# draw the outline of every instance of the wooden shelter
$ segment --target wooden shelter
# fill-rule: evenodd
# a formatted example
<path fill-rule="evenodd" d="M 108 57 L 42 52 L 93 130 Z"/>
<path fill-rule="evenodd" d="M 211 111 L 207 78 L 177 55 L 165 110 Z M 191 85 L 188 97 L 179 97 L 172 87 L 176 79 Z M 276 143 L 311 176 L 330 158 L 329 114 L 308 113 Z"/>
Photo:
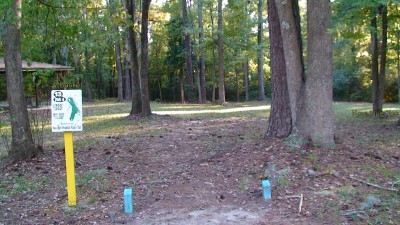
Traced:
<path fill-rule="evenodd" d="M 60 65 L 43 63 L 39 62 L 29 62 L 28 64 L 28 61 L 22 60 L 22 69 L 23 73 L 31 73 L 42 70 L 50 70 L 54 71 L 56 75 L 58 80 L 63 80 L 64 77 L 67 72 L 75 69 L 72 67 Z M 5 65 L 4 58 L 0 56 L 0 75 L 5 75 Z M 39 105 L 38 96 L 38 86 L 36 81 L 35 84 L 35 102 L 37 107 Z"/>

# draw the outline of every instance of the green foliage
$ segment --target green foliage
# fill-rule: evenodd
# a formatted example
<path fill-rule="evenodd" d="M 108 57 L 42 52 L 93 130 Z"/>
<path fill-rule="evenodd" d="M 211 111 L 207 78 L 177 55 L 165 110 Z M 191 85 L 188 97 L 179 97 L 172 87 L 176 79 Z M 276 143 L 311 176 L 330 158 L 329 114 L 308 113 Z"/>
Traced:
<path fill-rule="evenodd" d="M 307 143 L 307 140 L 301 137 L 295 132 L 293 132 L 293 133 L 286 138 L 285 138 L 284 142 L 290 149 L 294 150 L 299 148 L 303 146 Z"/>
<path fill-rule="evenodd" d="M 4 111 L 3 108 L 0 108 L 0 158 L 1 158 L 7 155 L 10 149 L 11 141 L 10 124 L 10 123 L 9 119 L 5 116 L 3 115 Z"/>
<path fill-rule="evenodd" d="M 22 59 L 73 66 L 78 76 L 67 76 L 67 83 L 87 84 L 93 89 L 83 90 L 86 97 L 90 92 L 95 99 L 114 97 L 117 89 L 117 79 L 115 71 L 115 44 L 120 43 L 122 47 L 122 59 L 128 54 L 124 44 L 126 35 L 124 30 L 131 22 L 127 21 L 124 6 L 121 1 L 81 0 L 74 1 L 62 0 L 48 0 L 46 5 L 34 0 L 27 0 L 22 3 Z M 399 46 L 396 42 L 396 34 L 400 16 L 397 7 L 398 0 L 357 0 L 353 1 L 337 0 L 331 2 L 333 8 L 335 45 L 334 56 L 334 99 L 342 101 L 371 101 L 369 44 L 371 28 L 369 24 L 373 9 L 383 4 L 388 6 L 389 13 L 388 78 L 385 97 L 385 101 L 397 101 L 396 86 L 394 78 L 396 70 L 396 50 Z M 164 101 L 179 101 L 180 78 L 184 74 L 184 48 L 183 25 L 180 1 L 167 1 L 161 6 L 153 4 L 150 12 L 151 26 L 151 36 L 149 60 L 150 87 L 152 99 L 161 99 L 159 87 Z M 250 86 L 250 98 L 254 100 L 258 98 L 257 75 L 257 50 L 263 48 L 265 56 L 265 80 L 269 81 L 267 24 L 265 22 L 264 42 L 262 46 L 257 46 L 257 1 L 229 0 L 223 9 L 224 31 L 224 53 L 227 100 L 236 102 L 236 78 L 235 69 L 239 68 L 240 72 L 239 80 L 240 98 L 244 97 L 243 78 L 243 63 L 249 60 Z M 212 86 L 217 84 L 218 65 L 215 60 L 218 56 L 216 44 L 216 1 L 203 0 L 204 43 L 200 46 L 198 43 L 199 33 L 197 13 L 197 2 L 189 3 L 189 19 L 192 26 L 188 30 L 192 37 L 193 61 L 196 76 L 198 71 L 197 65 L 200 49 L 205 49 L 207 97 L 210 101 Z M 50 87 L 46 85 L 52 83 L 51 76 L 46 78 L 43 74 L 36 74 L 42 78 L 40 85 L 41 95 L 45 97 Z M 0 13 L 8 18 L 12 18 L 12 10 L 8 7 L 13 1 L 3 0 L 0 4 Z M 26 95 L 31 96 L 34 90 L 31 77 L 29 77 L 25 87 Z M 0 75 L 0 99 L 5 99 L 5 84 Z M 266 82 L 266 96 L 270 96 L 270 84 Z M 140 17 L 140 6 L 137 2 L 137 17 Z M 3 16 L 0 25 L 0 30 L 5 21 Z M 140 31 L 136 22 L 134 30 Z M 197 95 L 197 92 L 184 94 Z M 264 19 L 266 19 L 266 10 L 264 10 Z M 302 19 L 302 28 L 306 20 Z M 127 64 L 123 63 L 124 70 Z"/>
<path fill-rule="evenodd" d="M 41 188 L 45 187 L 48 184 L 49 180 L 48 178 L 44 177 L 35 178 L 35 179 L 21 175 L 15 178 L 8 177 L 4 177 L 0 179 L 0 202 L 2 202 L 6 199 L 9 199 L 17 197 L 15 196 L 26 195 L 30 193 L 33 193 Z"/>
<path fill-rule="evenodd" d="M 272 164 L 266 169 L 265 170 L 263 178 L 265 179 L 269 179 L 271 183 L 272 186 L 279 187 L 285 187 L 289 185 L 290 183 L 291 168 L 287 168 L 279 170 L 276 169 L 274 164 Z"/>

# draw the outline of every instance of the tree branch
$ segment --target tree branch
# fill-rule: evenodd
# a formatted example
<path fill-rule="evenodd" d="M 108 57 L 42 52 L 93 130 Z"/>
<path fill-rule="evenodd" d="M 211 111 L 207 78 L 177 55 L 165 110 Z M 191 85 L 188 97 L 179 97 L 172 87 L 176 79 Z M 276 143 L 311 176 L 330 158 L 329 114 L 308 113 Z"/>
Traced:
<path fill-rule="evenodd" d="M 385 190 L 390 191 L 392 191 L 399 192 L 400 190 L 393 188 L 388 188 L 372 183 L 364 181 L 360 179 L 356 178 L 351 175 L 352 176 L 349 176 L 350 179 L 355 180 L 359 182 L 363 183 L 376 188 Z"/>

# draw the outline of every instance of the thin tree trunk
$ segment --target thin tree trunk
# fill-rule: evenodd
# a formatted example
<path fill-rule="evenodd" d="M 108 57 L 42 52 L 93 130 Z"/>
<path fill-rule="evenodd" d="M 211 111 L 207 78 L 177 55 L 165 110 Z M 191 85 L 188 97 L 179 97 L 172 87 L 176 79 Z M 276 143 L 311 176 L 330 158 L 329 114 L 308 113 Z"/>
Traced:
<path fill-rule="evenodd" d="M 150 115 L 151 113 L 150 101 L 149 84 L 149 76 L 148 71 L 149 67 L 148 58 L 148 52 L 149 48 L 148 43 L 148 27 L 149 11 L 151 0 L 142 0 L 142 24 L 141 47 L 141 83 L 141 90 L 142 110 L 142 114 L 145 115 Z"/>
<path fill-rule="evenodd" d="M 132 94 L 131 92 L 132 105 L 130 114 L 133 115 L 142 113 L 142 104 L 141 89 L 140 72 L 138 54 L 136 39 L 136 33 L 134 28 L 136 11 L 136 0 L 127 0 L 126 5 L 125 4 L 127 10 L 129 26 L 127 26 L 127 37 L 129 57 L 131 73 L 131 84 Z"/>
<path fill-rule="evenodd" d="M 5 15 L 5 17 L 1 18 L 0 26 L 4 27 L 2 38 L 4 54 L 5 69 L 7 84 L 7 95 L 10 108 L 12 137 L 12 143 L 8 155 L 8 159 L 13 161 L 30 159 L 35 153 L 35 147 L 33 142 L 26 103 L 23 88 L 23 81 L 21 55 L 21 50 L 20 45 L 21 35 L 20 31 L 21 27 L 21 0 L 15 0 L 5 7 L 13 11 L 11 18 L 9 13 Z"/>
<path fill-rule="evenodd" d="M 181 103 L 184 104 L 185 102 L 184 86 L 184 77 L 182 73 L 182 68 L 180 71 L 180 91 Z"/>
<path fill-rule="evenodd" d="M 206 94 L 205 73 L 205 59 L 204 38 L 203 17 L 203 2 L 202 0 L 198 0 L 198 17 L 200 33 L 199 34 L 199 45 L 200 55 L 199 68 L 199 72 L 200 88 L 199 86 L 200 92 L 200 103 L 204 104 L 205 102 L 206 104 Z"/>
<path fill-rule="evenodd" d="M 373 111 L 375 113 L 380 113 L 382 110 L 382 103 L 379 99 L 379 81 L 380 83 L 379 74 L 379 56 L 378 43 L 377 26 L 377 22 L 376 11 L 374 10 L 373 15 L 374 13 L 374 16 L 371 20 L 371 25 L 372 29 L 371 34 L 371 49 L 372 53 L 371 58 L 372 56 L 371 67 L 372 89 Z"/>
<path fill-rule="evenodd" d="M 123 74 L 122 67 L 121 50 L 121 46 L 120 42 L 119 35 L 117 35 L 117 37 L 115 41 L 115 57 L 116 55 L 115 62 L 117 74 L 117 81 L 118 93 L 117 100 L 118 102 L 122 102 L 124 101 L 123 90 Z M 115 8 L 116 4 L 116 0 L 109 0 L 109 2 L 107 2 L 107 6 L 112 14 L 116 14 Z M 119 34 L 119 27 L 112 21 L 113 28 L 113 32 L 116 34 Z"/>
<path fill-rule="evenodd" d="M 269 27 L 271 63 L 271 86 L 272 92 L 271 107 L 271 111 L 269 119 L 269 124 L 265 136 L 267 138 L 282 137 L 286 137 L 291 133 L 292 129 L 291 113 L 290 106 L 289 93 L 287 83 L 285 56 L 283 50 L 283 44 L 280 24 L 276 2 L 275 0 L 268 0 L 268 17 Z"/>
<path fill-rule="evenodd" d="M 379 89 L 378 96 L 380 102 L 380 109 L 377 109 L 381 112 L 383 111 L 384 91 L 385 87 L 384 87 L 386 75 L 387 50 L 387 46 L 388 26 L 388 14 L 387 7 L 382 5 L 379 9 L 381 16 L 382 25 L 381 38 L 380 59 Z"/>
<path fill-rule="evenodd" d="M 239 102 L 240 102 L 240 94 L 239 79 L 239 69 L 237 68 L 235 68 L 235 73 L 236 77 L 235 75 L 236 92 L 236 101 Z"/>
<path fill-rule="evenodd" d="M 188 97 L 193 95 L 194 88 L 193 75 L 193 66 L 192 57 L 191 42 L 190 31 L 189 33 L 190 27 L 189 20 L 187 10 L 186 0 L 182 0 L 182 11 L 184 28 L 185 44 L 185 55 L 186 71 L 187 81 L 189 86 L 188 91 L 189 92 Z M 193 99 L 188 99 L 191 100 Z"/>
<path fill-rule="evenodd" d="M 212 49 L 212 60 L 213 58 L 212 65 L 212 102 L 215 103 L 216 101 L 216 62 L 215 49 L 213 44 Z M 214 43 L 215 38 L 214 35 L 214 24 L 213 9 L 213 5 L 211 5 L 210 8 L 210 14 L 211 26 L 212 42 Z"/>
<path fill-rule="evenodd" d="M 161 102 L 163 101 L 162 90 L 162 74 L 159 74 L 158 77 L 157 81 L 158 85 L 159 93 L 159 101 Z M 157 47 L 156 50 L 156 55 L 155 53 L 156 61 L 156 65 L 158 66 L 160 65 L 159 52 L 160 48 Z"/>
<path fill-rule="evenodd" d="M 124 84 L 125 84 L 124 93 L 125 93 L 124 98 L 126 101 L 132 101 L 132 87 L 133 85 L 131 84 L 133 79 L 131 73 L 129 59 L 128 59 L 130 54 L 129 52 L 129 54 L 125 56 L 124 62 L 125 66 L 124 75 L 125 79 Z"/>
<path fill-rule="evenodd" d="M 121 52 L 120 41 L 118 40 L 117 39 L 115 44 L 116 60 L 116 66 L 118 81 L 118 101 L 121 102 L 124 100 L 123 95 L 123 75 L 121 57 Z M 114 32 L 119 32 L 118 30 L 118 26 L 114 25 Z"/>
<path fill-rule="evenodd" d="M 258 56 L 258 90 L 259 88 L 258 95 L 258 100 L 261 101 L 265 100 L 264 76 L 263 61 L 264 63 L 263 56 L 263 47 L 262 49 L 263 43 L 263 14 L 262 16 L 263 8 L 263 0 L 258 0 L 258 33 L 257 37 L 258 51 L 257 50 Z"/>
<path fill-rule="evenodd" d="M 223 27 L 222 8 L 222 0 L 218 0 L 218 47 L 219 67 L 219 104 L 225 104 L 225 93 L 224 74 L 224 65 L 223 46 Z"/>
<path fill-rule="evenodd" d="M 249 60 L 247 57 L 246 60 L 243 64 L 244 74 L 244 79 L 245 95 L 245 101 L 249 101 Z"/>
<path fill-rule="evenodd" d="M 91 102 L 93 101 L 92 92 L 91 79 L 90 66 L 91 68 L 89 60 L 90 56 L 89 57 L 89 52 L 86 48 L 85 53 L 85 82 L 86 100 L 87 102 Z"/>
<path fill-rule="evenodd" d="M 163 102 L 163 96 L 162 91 L 161 78 L 158 78 L 158 82 L 159 96 L 159 101 L 162 102 Z"/>

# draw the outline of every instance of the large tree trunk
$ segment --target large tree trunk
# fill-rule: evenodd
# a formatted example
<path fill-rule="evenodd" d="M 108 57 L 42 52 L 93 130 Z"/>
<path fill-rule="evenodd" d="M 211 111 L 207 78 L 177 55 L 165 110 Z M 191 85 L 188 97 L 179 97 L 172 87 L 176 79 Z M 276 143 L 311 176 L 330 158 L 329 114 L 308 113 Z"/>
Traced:
<path fill-rule="evenodd" d="M 265 100 L 264 76 L 264 71 L 263 66 L 264 62 L 263 58 L 264 58 L 262 45 L 263 47 L 263 14 L 262 16 L 263 8 L 263 0 L 258 0 L 258 32 L 257 36 L 258 46 L 258 52 L 257 50 L 258 56 L 258 100 L 261 101 Z"/>
<path fill-rule="evenodd" d="M 333 71 L 332 54 L 333 40 L 328 30 L 331 25 L 331 13 L 329 0 L 308 0 L 307 3 L 308 65 L 307 77 L 305 78 L 303 69 L 302 48 L 300 27 L 297 0 L 283 3 L 276 0 L 268 0 L 270 29 L 272 82 L 272 97 L 270 123 L 266 133 L 266 137 L 284 137 L 296 130 L 301 137 L 310 138 L 316 146 L 333 147 L 334 143 L 334 135 L 332 102 L 332 75 Z"/>
<path fill-rule="evenodd" d="M 142 113 L 142 106 L 141 89 L 140 72 L 138 54 L 137 46 L 136 41 L 136 33 L 134 29 L 136 9 L 136 5 L 135 0 L 127 0 L 126 5 L 125 4 L 127 10 L 128 16 L 129 26 L 127 26 L 127 33 L 128 47 L 129 57 L 131 72 L 132 98 L 131 96 L 132 101 L 132 105 L 130 114 L 133 115 Z"/>
<path fill-rule="evenodd" d="M 199 34 L 199 47 L 200 51 L 199 72 L 199 78 L 200 88 L 199 86 L 200 92 L 200 103 L 204 104 L 205 102 L 206 104 L 206 93 L 205 72 L 205 50 L 203 44 L 204 46 L 204 38 L 203 17 L 203 12 L 202 14 L 203 8 L 203 2 L 202 0 L 198 0 L 198 17 L 200 33 Z"/>
<path fill-rule="evenodd" d="M 150 103 L 149 82 L 149 76 L 148 71 L 149 67 L 148 58 L 148 52 L 149 48 L 148 43 L 148 26 L 149 12 L 150 4 L 151 0 L 142 0 L 142 24 L 141 47 L 141 90 L 142 110 L 142 114 L 145 115 L 150 115 L 151 113 Z"/>
<path fill-rule="evenodd" d="M 286 137 L 291 133 L 292 129 L 291 112 L 290 108 L 289 95 L 287 84 L 285 57 L 283 50 L 283 45 L 282 36 L 278 14 L 276 0 L 268 0 L 268 16 L 270 40 L 271 68 L 271 82 L 272 90 L 271 111 L 269 119 L 269 124 L 265 135 L 267 138 L 282 137 Z"/>
<path fill-rule="evenodd" d="M 224 65 L 223 46 L 223 27 L 222 8 L 222 0 L 218 0 L 218 43 L 219 71 L 219 104 L 223 104 L 226 102 L 225 99 L 225 94 L 224 75 Z"/>
<path fill-rule="evenodd" d="M 21 55 L 20 42 L 21 36 L 20 32 L 21 26 L 21 0 L 13 0 L 15 1 L 5 8 L 14 12 L 10 14 L 6 13 L 5 17 L 1 18 L 5 24 L 0 24 L 0 26 L 4 25 L 4 28 L 2 38 L 4 54 L 5 68 L 7 83 L 7 90 L 8 102 L 10 107 L 12 138 L 12 144 L 8 154 L 8 160 L 23 160 L 31 158 L 35 153 L 35 147 L 33 142 L 26 103 L 23 90 L 23 81 Z"/>
<path fill-rule="evenodd" d="M 373 9 L 373 17 L 371 21 L 371 26 L 373 29 L 371 32 L 371 37 L 372 61 L 371 65 L 372 81 L 372 89 L 373 107 L 373 111 L 375 115 L 379 115 L 383 110 L 384 88 L 385 79 L 386 75 L 386 68 L 387 42 L 388 16 L 387 7 L 383 5 L 377 8 L 377 11 Z M 378 37 L 377 12 L 381 15 L 381 24 L 382 28 L 381 33 L 381 42 L 379 43 Z"/>
<path fill-rule="evenodd" d="M 300 20 L 298 4 L 298 0 L 288 0 L 285 5 L 279 0 L 274 0 L 277 8 L 277 12 L 279 16 L 280 30 L 283 44 L 283 48 L 286 66 L 287 84 L 289 92 L 289 96 L 291 109 L 292 126 L 296 126 L 297 115 L 300 105 L 300 93 L 304 83 L 304 67 L 302 53 L 302 46 L 300 24 Z"/>
<path fill-rule="evenodd" d="M 334 147 L 334 141 L 333 108 L 332 107 L 333 102 L 332 95 L 332 80 L 333 66 L 332 59 L 333 39 L 329 31 L 331 27 L 331 9 L 329 0 L 307 0 L 307 29 L 308 39 L 307 43 L 308 65 L 306 82 L 305 86 L 304 105 L 302 114 L 299 119 L 299 130 L 302 135 L 306 137 L 310 137 L 315 145 L 325 147 Z"/>

